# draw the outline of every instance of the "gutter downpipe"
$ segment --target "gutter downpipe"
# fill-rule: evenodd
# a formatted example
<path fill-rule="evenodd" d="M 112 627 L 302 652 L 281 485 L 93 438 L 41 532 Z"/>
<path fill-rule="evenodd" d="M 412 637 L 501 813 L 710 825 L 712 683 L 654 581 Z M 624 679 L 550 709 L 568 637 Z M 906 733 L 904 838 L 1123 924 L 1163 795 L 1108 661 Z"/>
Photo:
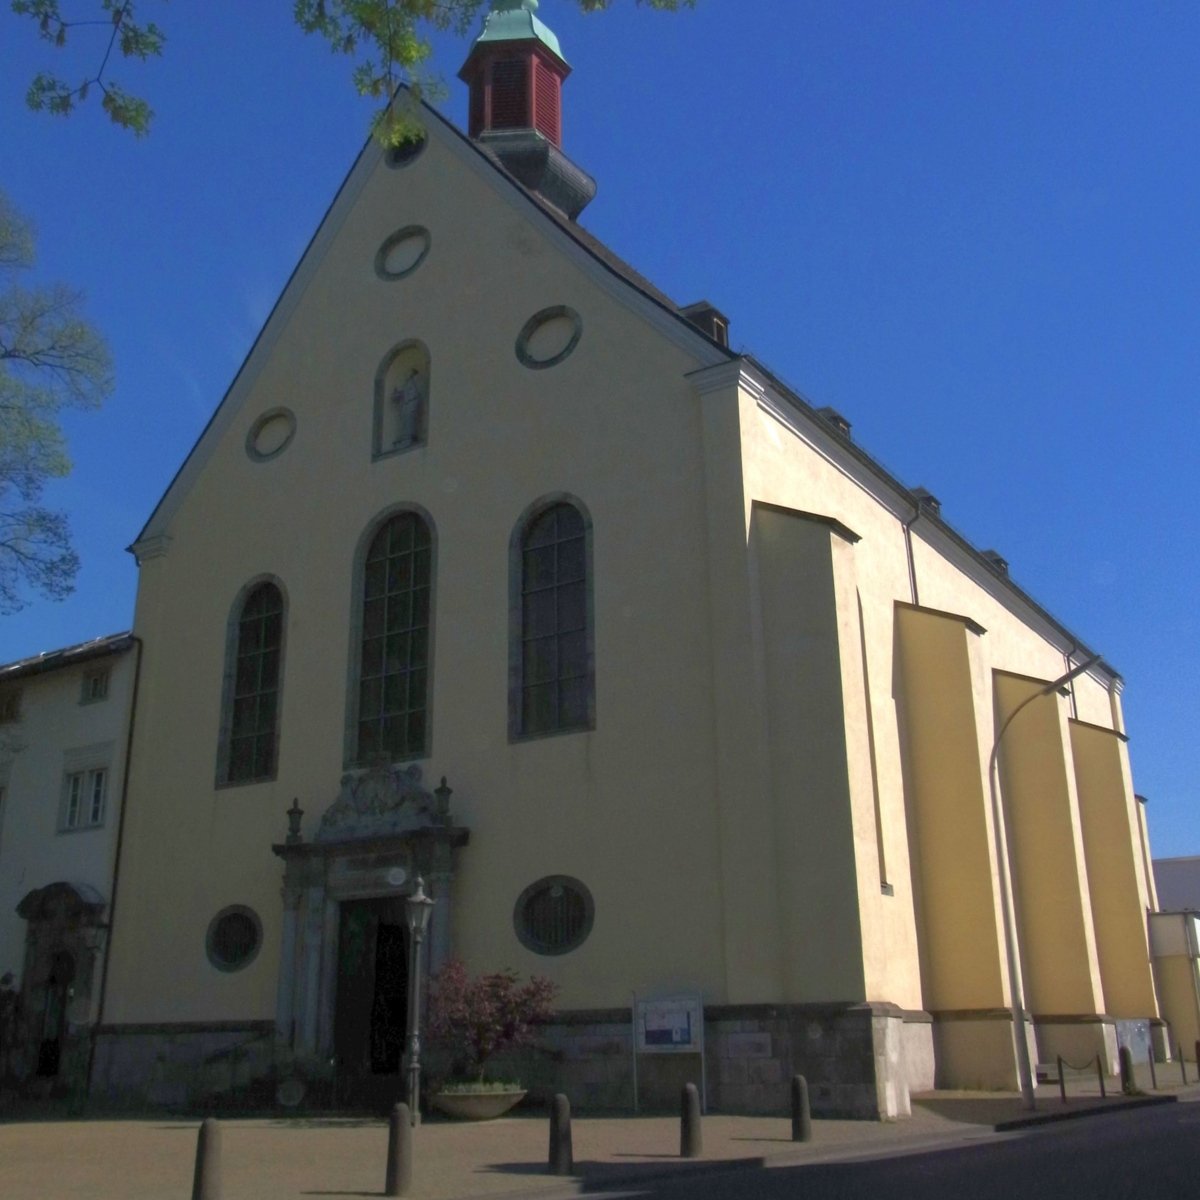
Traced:
<path fill-rule="evenodd" d="M 136 635 L 130 634 L 136 645 L 136 658 L 130 703 L 121 792 L 121 804 L 114 857 L 107 927 L 107 936 L 101 976 L 96 1018 L 92 1027 L 85 1084 L 85 1099 L 90 1098 L 99 1030 L 104 1020 L 112 945 L 112 934 L 115 916 L 125 827 L 133 742 L 144 641 Z"/>
<path fill-rule="evenodd" d="M 911 529 L 921 515 L 921 506 L 919 501 L 914 501 L 914 511 L 912 517 L 902 523 L 910 585 L 911 602 L 914 606 L 919 607 L 919 595 L 917 583 L 911 533 Z"/>
<path fill-rule="evenodd" d="M 1018 705 L 1003 723 L 995 739 L 989 761 L 989 784 L 995 834 L 1006 953 L 1012 998 L 1013 1022 L 1021 1095 L 1026 1107 L 1032 1111 L 1036 1106 L 1033 1077 L 1026 1034 L 1026 1018 L 1012 895 L 1009 884 L 1009 869 L 1010 857 L 1007 851 L 1008 838 L 1000 798 L 998 774 L 998 758 L 1003 737 L 1021 711 L 1034 701 L 1057 692 L 1100 660 L 1101 655 L 1094 655 L 1027 698 Z"/>

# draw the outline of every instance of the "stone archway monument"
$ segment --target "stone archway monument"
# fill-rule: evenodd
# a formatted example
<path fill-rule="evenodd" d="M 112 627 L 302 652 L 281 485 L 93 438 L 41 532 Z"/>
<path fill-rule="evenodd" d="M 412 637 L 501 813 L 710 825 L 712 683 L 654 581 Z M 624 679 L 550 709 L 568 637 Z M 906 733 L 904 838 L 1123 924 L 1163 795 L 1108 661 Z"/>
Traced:
<path fill-rule="evenodd" d="M 370 909 L 399 915 L 418 875 L 424 878 L 427 893 L 436 901 L 426 941 L 429 971 L 435 971 L 449 953 L 455 852 L 469 841 L 469 830 L 455 824 L 449 810 L 451 791 L 444 778 L 435 790 L 422 787 L 420 767 L 379 764 L 364 772 L 344 774 L 337 799 L 325 810 L 313 841 L 304 841 L 299 829 L 303 813 L 296 802 L 290 811 L 287 841 L 271 848 L 285 863 L 283 888 L 284 908 L 275 1036 L 280 1050 L 311 1078 L 329 1076 L 336 1052 L 335 1019 L 338 1012 L 339 973 L 345 985 L 344 959 L 355 948 L 338 944 L 348 927 L 345 916 Z"/>

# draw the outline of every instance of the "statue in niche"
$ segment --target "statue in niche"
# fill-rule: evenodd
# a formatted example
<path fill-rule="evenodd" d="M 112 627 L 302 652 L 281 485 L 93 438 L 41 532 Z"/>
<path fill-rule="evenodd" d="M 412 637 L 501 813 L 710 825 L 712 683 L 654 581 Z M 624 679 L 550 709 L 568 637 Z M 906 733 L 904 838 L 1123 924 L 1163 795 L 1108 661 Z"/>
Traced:
<path fill-rule="evenodd" d="M 393 389 L 390 399 L 394 407 L 396 435 L 392 443 L 394 448 L 405 448 L 420 444 L 426 399 L 427 380 L 419 366 L 412 366 L 404 380 Z"/>

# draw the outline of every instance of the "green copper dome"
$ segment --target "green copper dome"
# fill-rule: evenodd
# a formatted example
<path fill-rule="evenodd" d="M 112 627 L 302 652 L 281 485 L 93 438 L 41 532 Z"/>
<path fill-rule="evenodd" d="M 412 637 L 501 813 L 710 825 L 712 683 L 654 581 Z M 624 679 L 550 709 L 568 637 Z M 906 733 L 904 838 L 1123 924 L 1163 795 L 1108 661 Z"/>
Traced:
<path fill-rule="evenodd" d="M 556 56 L 565 62 L 557 36 L 535 15 L 538 8 L 538 0 L 493 0 L 492 9 L 485 19 L 484 28 L 472 47 L 499 42 L 538 40 Z"/>

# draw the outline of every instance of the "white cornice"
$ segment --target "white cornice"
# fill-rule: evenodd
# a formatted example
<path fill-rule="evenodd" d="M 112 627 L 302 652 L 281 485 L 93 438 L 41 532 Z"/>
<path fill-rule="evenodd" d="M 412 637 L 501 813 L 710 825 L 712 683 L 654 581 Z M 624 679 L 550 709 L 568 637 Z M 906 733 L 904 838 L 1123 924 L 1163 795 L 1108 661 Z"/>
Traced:
<path fill-rule="evenodd" d="M 901 523 L 910 524 L 911 532 L 956 567 L 997 602 L 1033 630 L 1060 653 L 1080 657 L 1087 649 L 1073 636 L 1006 577 L 998 575 L 981 557 L 981 553 L 942 523 L 920 510 L 914 496 L 862 450 L 853 446 L 799 400 L 775 385 L 752 361 L 740 360 L 690 373 L 688 377 L 701 394 L 736 385 L 750 391 L 758 390 L 757 406 L 888 511 Z M 1102 660 L 1087 673 L 1103 687 L 1121 687 L 1121 677 Z"/>
<path fill-rule="evenodd" d="M 140 538 L 128 548 L 129 552 L 133 553 L 136 561 L 139 566 L 148 560 L 166 556 L 172 539 L 168 534 L 155 534 Z"/>
<path fill-rule="evenodd" d="M 752 363 L 745 359 L 735 358 L 691 371 L 686 376 L 698 394 L 703 395 L 736 387 L 746 391 L 754 397 L 756 401 L 761 401 L 767 388 L 767 381 Z"/>

